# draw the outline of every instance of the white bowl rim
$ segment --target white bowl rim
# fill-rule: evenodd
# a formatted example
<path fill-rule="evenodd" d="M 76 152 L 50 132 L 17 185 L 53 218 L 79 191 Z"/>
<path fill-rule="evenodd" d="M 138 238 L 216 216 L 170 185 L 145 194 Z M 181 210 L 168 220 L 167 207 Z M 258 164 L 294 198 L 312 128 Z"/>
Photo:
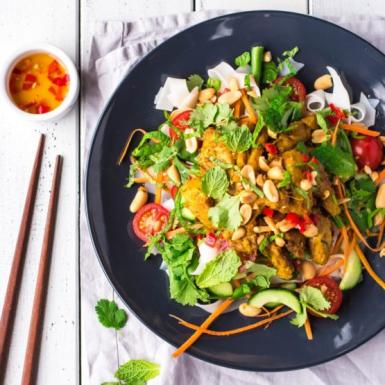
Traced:
<path fill-rule="evenodd" d="M 79 77 L 78 72 L 72 60 L 64 51 L 57 47 L 47 43 L 32 43 L 30 44 L 21 46 L 15 49 L 6 59 L 3 67 L 1 71 L 2 86 L 1 87 L 1 93 L 4 100 L 14 113 L 15 113 L 20 117 L 30 121 L 50 121 L 59 119 L 69 111 L 77 99 L 79 92 Z M 45 52 L 56 58 L 66 69 L 70 77 L 70 83 L 68 92 L 61 104 L 53 110 L 43 114 L 34 114 L 23 111 L 14 103 L 10 94 L 9 85 L 9 79 L 13 68 L 20 60 L 29 55 L 38 52 Z"/>

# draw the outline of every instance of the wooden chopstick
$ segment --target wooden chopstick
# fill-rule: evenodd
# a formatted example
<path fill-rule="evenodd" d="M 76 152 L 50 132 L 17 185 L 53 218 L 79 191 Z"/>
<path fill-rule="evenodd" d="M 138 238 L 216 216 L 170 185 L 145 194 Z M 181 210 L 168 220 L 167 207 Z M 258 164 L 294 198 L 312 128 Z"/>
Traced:
<path fill-rule="evenodd" d="M 59 154 L 56 158 L 54 173 L 52 182 L 51 191 L 46 220 L 42 247 L 37 278 L 28 339 L 25 356 L 22 380 L 21 385 L 31 385 L 35 383 L 37 371 L 41 337 L 48 282 L 54 233 L 61 176 L 62 164 L 62 158 Z"/>
<path fill-rule="evenodd" d="M 40 172 L 45 139 L 43 133 L 40 137 L 36 153 L 25 202 L 14 254 L 3 307 L 0 324 L 0 385 L 4 381 L 9 349 L 10 339 L 12 333 L 18 296 L 24 263 L 26 250 L 35 200 L 38 180 Z"/>

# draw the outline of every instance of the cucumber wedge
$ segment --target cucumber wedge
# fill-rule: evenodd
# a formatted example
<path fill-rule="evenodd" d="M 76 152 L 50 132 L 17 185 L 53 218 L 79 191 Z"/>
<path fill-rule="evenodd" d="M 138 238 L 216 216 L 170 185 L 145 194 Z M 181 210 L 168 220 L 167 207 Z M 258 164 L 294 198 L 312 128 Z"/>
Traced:
<path fill-rule="evenodd" d="M 226 283 L 222 283 L 208 288 L 209 291 L 216 296 L 221 298 L 230 297 L 231 297 L 233 293 L 233 289 L 231 284 L 228 282 Z"/>
<path fill-rule="evenodd" d="M 269 303 L 277 303 L 285 305 L 293 310 L 297 313 L 302 313 L 302 308 L 298 298 L 294 294 L 288 290 L 282 289 L 266 289 L 255 294 L 249 301 L 249 305 L 260 308 L 264 306 Z"/>
<path fill-rule="evenodd" d="M 346 290 L 351 289 L 357 285 L 360 281 L 362 276 L 362 265 L 360 260 L 355 250 L 352 250 L 347 261 L 345 271 L 339 286 L 341 290 Z"/>
<path fill-rule="evenodd" d="M 186 219 L 191 221 L 195 220 L 195 217 L 193 213 L 189 209 L 184 207 L 181 211 L 181 215 Z"/>

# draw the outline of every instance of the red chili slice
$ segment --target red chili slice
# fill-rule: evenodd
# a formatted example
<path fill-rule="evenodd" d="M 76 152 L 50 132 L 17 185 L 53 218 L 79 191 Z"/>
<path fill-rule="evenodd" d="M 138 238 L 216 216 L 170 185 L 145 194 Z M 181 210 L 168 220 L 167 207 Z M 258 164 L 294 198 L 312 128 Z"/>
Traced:
<path fill-rule="evenodd" d="M 181 131 L 185 131 L 189 126 L 188 127 L 188 123 L 192 111 L 190 110 L 186 110 L 175 116 L 171 121 L 173 125 Z M 174 141 L 179 138 L 179 136 L 171 126 L 170 129 L 170 136 L 173 141 Z"/>
<path fill-rule="evenodd" d="M 306 281 L 305 285 L 315 287 L 321 290 L 324 296 L 330 303 L 330 307 L 322 312 L 330 314 L 335 314 L 339 309 L 342 303 L 343 297 L 342 292 L 339 287 L 335 280 L 327 276 L 319 276 L 307 281 Z"/>
<path fill-rule="evenodd" d="M 205 242 L 208 246 L 213 247 L 215 246 L 217 239 L 216 235 L 213 233 L 208 233 L 206 236 Z"/>
<path fill-rule="evenodd" d="M 178 190 L 177 186 L 173 185 L 170 190 L 171 195 L 174 200 L 176 196 L 176 195 L 178 191 Z"/>
<path fill-rule="evenodd" d="M 50 111 L 50 107 L 43 104 L 39 104 L 37 108 L 37 112 L 38 114 L 42 114 L 46 113 Z"/>
<path fill-rule="evenodd" d="M 278 153 L 278 149 L 277 148 L 274 144 L 268 143 L 267 142 L 264 146 L 267 152 L 273 155 L 276 155 Z"/>
<path fill-rule="evenodd" d="M 142 207 L 135 215 L 133 221 L 133 230 L 137 237 L 146 242 L 148 241 L 149 237 L 154 235 L 160 232 L 166 225 L 168 221 L 169 217 L 169 211 L 162 206 L 158 204 L 154 203 L 149 203 Z"/>
<path fill-rule="evenodd" d="M 32 82 L 32 83 L 37 81 L 37 79 L 35 75 L 31 74 L 26 74 L 25 79 L 26 82 Z"/>
<path fill-rule="evenodd" d="M 55 72 L 59 72 L 60 71 L 60 67 L 58 62 L 55 60 L 54 60 L 49 64 L 48 69 L 48 73 L 51 74 Z"/>
<path fill-rule="evenodd" d="M 268 207 L 264 207 L 266 208 L 263 208 L 262 213 L 264 215 L 271 218 L 274 216 L 274 210 Z"/>

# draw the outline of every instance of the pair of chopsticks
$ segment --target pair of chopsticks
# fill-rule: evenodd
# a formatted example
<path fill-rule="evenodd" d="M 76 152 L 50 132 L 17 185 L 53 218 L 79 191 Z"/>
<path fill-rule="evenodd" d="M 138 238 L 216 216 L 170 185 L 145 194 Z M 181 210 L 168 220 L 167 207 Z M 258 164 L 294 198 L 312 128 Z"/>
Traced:
<path fill-rule="evenodd" d="M 47 289 L 56 216 L 62 166 L 62 158 L 59 154 L 56 159 L 46 220 L 34 298 L 27 345 L 26 349 L 22 379 L 21 385 L 32 385 L 36 382 L 37 367 Z M 0 323 L 0 385 L 4 385 L 6 368 L 18 297 L 30 229 L 42 160 L 45 138 L 43 133 L 40 138 L 33 166 L 18 235 L 2 313 Z"/>

